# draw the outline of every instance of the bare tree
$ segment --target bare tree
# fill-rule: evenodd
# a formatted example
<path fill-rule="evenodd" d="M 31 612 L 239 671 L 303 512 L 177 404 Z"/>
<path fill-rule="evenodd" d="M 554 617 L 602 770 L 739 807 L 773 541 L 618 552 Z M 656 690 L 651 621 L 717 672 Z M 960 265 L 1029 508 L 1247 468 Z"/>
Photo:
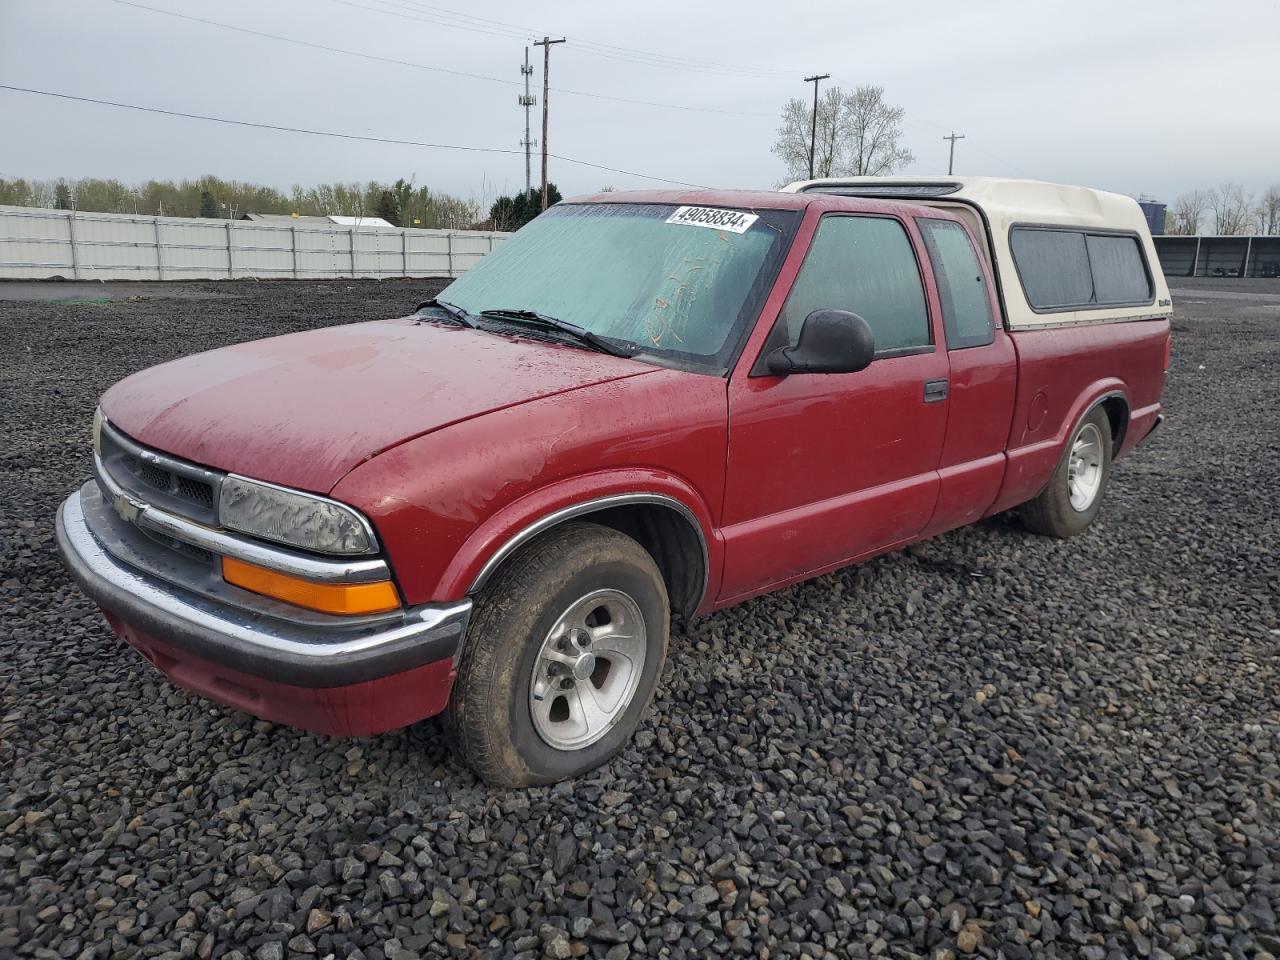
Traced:
<path fill-rule="evenodd" d="M 812 112 L 806 101 L 796 98 L 788 101 L 783 108 L 781 122 L 772 152 L 782 160 L 786 168 L 786 180 L 807 179 Z M 835 153 L 841 116 L 842 96 L 838 87 L 830 87 L 818 101 L 815 142 L 814 176 L 821 177 L 835 176 L 837 159 Z"/>
<path fill-rule="evenodd" d="M 1196 190 L 1180 195 L 1175 201 L 1168 213 L 1166 228 L 1167 233 L 1173 235 L 1193 235 L 1197 234 L 1209 204 L 1207 195 L 1202 191 Z"/>
<path fill-rule="evenodd" d="M 1213 230 L 1216 235 L 1237 235 L 1245 233 L 1249 229 L 1253 204 L 1252 195 L 1246 194 L 1241 184 L 1227 183 L 1219 187 L 1211 188 L 1208 192 L 1208 203 L 1213 215 Z"/>
<path fill-rule="evenodd" d="M 901 145 L 903 108 L 885 103 L 883 87 L 863 85 L 848 93 L 839 87 L 828 88 L 818 101 L 813 173 L 818 177 L 891 174 L 915 160 L 913 154 Z M 788 179 L 807 179 L 812 115 L 811 107 L 801 99 L 792 99 L 784 105 L 778 135 L 771 151 L 784 162 Z"/>
<path fill-rule="evenodd" d="M 1259 209 L 1260 231 L 1267 235 L 1274 235 L 1280 232 L 1280 184 L 1274 184 L 1263 193 L 1260 203 Z"/>
<path fill-rule="evenodd" d="M 893 173 L 915 160 L 913 154 L 899 144 L 902 133 L 901 126 L 906 112 L 903 108 L 885 103 L 883 87 L 866 85 L 859 87 L 845 99 L 851 136 L 849 146 L 852 156 L 854 173 L 858 175 L 877 175 Z"/>

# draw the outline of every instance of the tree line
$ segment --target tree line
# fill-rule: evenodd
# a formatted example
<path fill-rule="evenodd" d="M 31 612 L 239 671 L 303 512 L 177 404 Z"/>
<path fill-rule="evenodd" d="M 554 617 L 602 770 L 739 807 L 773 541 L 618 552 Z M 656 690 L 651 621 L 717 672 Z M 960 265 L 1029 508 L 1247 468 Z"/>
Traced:
<path fill-rule="evenodd" d="M 192 179 L 152 180 L 136 184 L 103 178 L 49 179 L 0 178 L 0 204 L 108 213 L 234 219 L 248 213 L 312 216 L 378 216 L 397 226 L 432 228 L 517 230 L 543 210 L 539 188 L 496 198 L 481 221 L 486 202 L 431 191 L 403 177 L 390 184 L 377 181 L 324 183 L 309 187 L 294 185 L 288 193 L 271 186 L 208 175 Z M 825 90 L 817 103 L 815 176 L 876 175 L 895 173 L 915 159 L 901 143 L 904 109 L 886 102 L 883 87 L 866 85 L 847 91 L 835 85 Z M 773 152 L 784 163 L 788 180 L 807 178 L 812 109 L 803 99 L 792 99 L 784 107 Z M 554 184 L 548 184 L 547 206 L 557 203 L 563 198 Z"/>
<path fill-rule="evenodd" d="M 386 183 L 377 181 L 324 183 L 309 187 L 294 185 L 288 193 L 267 185 L 205 176 L 194 179 L 149 181 L 132 185 L 113 179 L 90 178 L 45 180 L 0 178 L 0 204 L 111 213 L 190 217 L 235 218 L 247 213 L 311 216 L 379 216 L 396 226 L 454 229 L 480 227 L 481 201 L 434 192 L 425 186 L 415 186 L 412 178 Z"/>
<path fill-rule="evenodd" d="M 1167 210 L 1165 233 L 1171 235 L 1242 235 L 1251 234 L 1274 235 L 1280 234 L 1280 183 L 1274 184 L 1259 195 L 1247 191 L 1238 183 L 1227 183 L 1217 187 L 1194 190 L 1180 195 Z"/>

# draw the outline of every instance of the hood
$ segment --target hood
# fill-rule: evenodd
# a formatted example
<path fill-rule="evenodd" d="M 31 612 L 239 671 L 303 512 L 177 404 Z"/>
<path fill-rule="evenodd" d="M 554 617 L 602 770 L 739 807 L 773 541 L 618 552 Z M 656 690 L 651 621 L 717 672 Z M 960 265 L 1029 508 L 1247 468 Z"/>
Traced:
<path fill-rule="evenodd" d="M 104 414 L 111 423 L 138 442 L 203 465 L 309 491 L 326 493 L 357 464 L 409 439 L 497 409 L 607 381 L 654 372 L 653 366 L 573 347 L 424 322 L 412 317 L 321 329 L 227 347 L 166 363 L 134 374 L 109 389 L 101 401 Z"/>

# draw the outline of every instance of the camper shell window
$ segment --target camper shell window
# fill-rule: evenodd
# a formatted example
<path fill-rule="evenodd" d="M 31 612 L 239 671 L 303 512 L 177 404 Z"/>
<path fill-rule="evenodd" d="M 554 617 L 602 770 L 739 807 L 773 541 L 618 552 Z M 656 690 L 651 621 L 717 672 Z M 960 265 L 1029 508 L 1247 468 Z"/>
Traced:
<path fill-rule="evenodd" d="M 1137 235 L 1132 233 L 1097 231 L 1053 226 L 1017 225 L 1011 228 L 1010 247 L 1027 302 L 1034 311 L 1041 312 L 1102 308 L 1151 303 L 1153 295 L 1151 276 Z"/>

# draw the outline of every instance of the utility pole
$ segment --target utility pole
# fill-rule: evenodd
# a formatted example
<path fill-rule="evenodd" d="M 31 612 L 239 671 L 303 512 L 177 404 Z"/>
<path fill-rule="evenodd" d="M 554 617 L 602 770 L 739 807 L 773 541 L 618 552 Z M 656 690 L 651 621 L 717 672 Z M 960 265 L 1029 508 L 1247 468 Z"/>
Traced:
<path fill-rule="evenodd" d="M 525 134 L 524 139 L 521 143 L 525 151 L 526 185 L 525 192 L 527 196 L 531 189 L 531 147 L 537 144 L 530 139 L 530 108 L 536 104 L 536 98 L 530 94 L 530 78 L 534 70 L 529 62 L 529 47 L 525 46 L 525 60 L 520 69 L 524 79 L 525 91 L 523 95 L 518 97 L 519 104 L 524 108 L 525 116 Z"/>
<path fill-rule="evenodd" d="M 809 179 L 813 180 L 814 176 L 815 153 L 816 143 L 816 124 L 818 100 L 818 81 L 829 78 L 830 74 L 822 74 L 804 78 L 804 82 L 810 82 L 814 84 L 813 95 L 813 111 L 811 119 L 811 138 L 809 156 Z"/>
<path fill-rule="evenodd" d="M 955 141 L 959 139 L 964 139 L 965 135 L 956 135 L 953 130 L 949 136 L 944 136 L 942 139 L 950 141 L 950 151 L 948 169 L 948 176 L 953 174 L 954 159 Z"/>
<path fill-rule="evenodd" d="M 542 108 L 541 181 L 541 210 L 546 211 L 548 204 L 548 115 L 550 50 L 552 45 L 566 42 L 566 37 L 554 40 L 544 36 L 543 40 L 534 42 L 535 47 L 539 45 L 544 47 L 544 90 Z"/>

